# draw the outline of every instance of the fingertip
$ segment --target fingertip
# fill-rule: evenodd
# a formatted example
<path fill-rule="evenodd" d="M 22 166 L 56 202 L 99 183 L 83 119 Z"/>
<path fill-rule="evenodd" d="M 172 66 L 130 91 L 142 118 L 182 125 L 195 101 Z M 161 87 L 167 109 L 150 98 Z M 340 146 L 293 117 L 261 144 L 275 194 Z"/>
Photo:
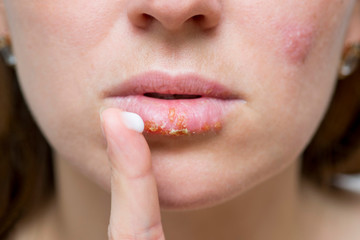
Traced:
<path fill-rule="evenodd" d="M 102 119 L 102 126 L 104 130 L 108 156 L 113 167 L 112 169 L 121 172 L 129 177 L 140 176 L 151 170 L 151 155 L 150 150 L 145 138 L 141 133 L 144 128 L 144 123 L 140 116 L 134 113 L 126 112 L 116 108 L 107 108 L 101 110 L 100 115 Z"/>
<path fill-rule="evenodd" d="M 133 130 L 137 132 L 142 133 L 144 129 L 144 122 L 141 117 L 137 114 L 135 113 L 122 111 L 121 114 L 124 125 L 129 129 Z"/>
<path fill-rule="evenodd" d="M 113 108 L 112 111 L 115 110 L 119 111 L 120 115 L 121 115 L 121 119 L 123 123 L 128 129 L 141 133 L 144 131 L 144 122 L 141 117 L 137 114 L 136 113 L 123 111 L 120 109 Z M 103 114 L 104 116 L 104 111 L 105 111 L 111 108 L 101 107 L 99 111 L 99 113 L 102 126 L 104 122 L 104 121 Z M 104 133 L 103 129 L 102 127 L 103 135 Z"/>

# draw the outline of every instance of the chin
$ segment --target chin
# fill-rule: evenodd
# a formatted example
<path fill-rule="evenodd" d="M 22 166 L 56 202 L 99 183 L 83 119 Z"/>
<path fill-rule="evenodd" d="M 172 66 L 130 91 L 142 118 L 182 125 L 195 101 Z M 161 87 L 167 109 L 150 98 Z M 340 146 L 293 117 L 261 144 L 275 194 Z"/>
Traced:
<path fill-rule="evenodd" d="M 249 193 L 253 192 L 256 194 L 257 189 L 262 186 L 266 187 L 266 184 L 275 184 L 271 179 L 275 179 L 294 162 L 284 162 L 276 167 L 270 167 L 265 164 L 257 168 L 249 168 L 242 171 L 231 169 L 220 170 L 215 168 L 209 168 L 204 171 L 204 166 L 198 165 L 190 170 L 178 164 L 175 168 L 181 170 L 169 172 L 163 170 L 168 167 L 155 165 L 154 172 L 157 182 L 159 200 L 161 209 L 166 211 L 187 210 L 195 210 L 208 208 L 224 204 L 240 197 L 242 198 Z M 172 168 L 175 165 L 171 164 Z"/>
<path fill-rule="evenodd" d="M 181 172 L 173 172 L 170 174 L 166 174 L 166 172 L 159 172 L 155 171 L 154 173 L 157 180 L 157 184 L 160 206 L 162 210 L 169 210 L 173 211 L 180 210 L 194 210 L 212 207 L 223 203 L 243 194 L 249 189 L 251 189 L 254 185 L 260 183 L 254 181 L 253 177 L 249 176 L 245 176 L 239 177 L 238 174 L 218 176 L 214 176 L 208 172 L 204 172 L 201 175 L 202 168 L 195 169 L 191 172 L 187 171 Z M 250 184 L 251 181 L 254 184 Z"/>
<path fill-rule="evenodd" d="M 208 191 L 204 190 L 200 191 L 189 191 L 186 189 L 181 190 L 179 189 L 171 190 L 173 191 L 164 190 L 160 187 L 158 188 L 159 194 L 159 198 L 160 206 L 162 210 L 170 211 L 185 210 L 195 210 L 207 208 L 215 206 L 223 203 L 230 200 L 241 193 L 241 190 L 239 191 L 223 190 L 219 191 Z"/>

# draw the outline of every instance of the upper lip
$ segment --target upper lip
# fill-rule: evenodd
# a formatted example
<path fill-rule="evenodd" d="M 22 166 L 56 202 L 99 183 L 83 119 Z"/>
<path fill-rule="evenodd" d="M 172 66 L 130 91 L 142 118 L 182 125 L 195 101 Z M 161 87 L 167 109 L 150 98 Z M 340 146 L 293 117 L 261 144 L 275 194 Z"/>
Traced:
<path fill-rule="evenodd" d="M 160 71 L 150 71 L 131 77 L 119 85 L 114 86 L 107 90 L 104 94 L 107 97 L 121 97 L 135 95 L 143 95 L 146 93 L 173 94 L 186 95 L 200 95 L 201 97 L 205 97 L 223 99 L 239 99 L 239 95 L 233 92 L 223 85 L 213 80 L 206 78 L 194 73 L 180 74 L 174 75 Z"/>

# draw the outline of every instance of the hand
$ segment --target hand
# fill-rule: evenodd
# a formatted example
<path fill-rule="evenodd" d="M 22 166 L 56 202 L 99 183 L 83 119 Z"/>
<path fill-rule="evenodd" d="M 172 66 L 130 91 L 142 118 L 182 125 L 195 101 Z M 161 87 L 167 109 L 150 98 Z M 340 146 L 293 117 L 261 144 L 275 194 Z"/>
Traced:
<path fill-rule="evenodd" d="M 107 140 L 107 150 L 111 168 L 111 213 L 108 231 L 109 240 L 165 240 L 161 221 L 160 210 L 156 182 L 152 170 L 150 149 L 144 137 L 141 133 L 143 129 L 143 122 L 139 116 L 131 113 L 124 112 L 115 108 L 109 108 L 102 111 L 102 125 L 104 134 Z M 133 128 L 138 130 L 128 129 Z"/>

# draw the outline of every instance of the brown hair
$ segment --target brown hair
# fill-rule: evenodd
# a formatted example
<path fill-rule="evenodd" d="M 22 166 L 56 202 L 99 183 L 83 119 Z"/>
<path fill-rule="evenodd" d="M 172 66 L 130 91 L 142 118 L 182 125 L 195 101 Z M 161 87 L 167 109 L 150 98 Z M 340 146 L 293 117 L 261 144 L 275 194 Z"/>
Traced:
<path fill-rule="evenodd" d="M 21 93 L 14 69 L 6 67 L 4 63 L 0 63 L 0 107 L 1 111 L 0 124 L 0 239 L 4 239 L 7 237 L 17 221 L 23 216 L 30 214 L 47 201 L 49 197 L 54 190 L 53 173 L 51 157 L 51 149 L 32 117 Z"/>
<path fill-rule="evenodd" d="M 0 108 L 2 112 L 0 119 L 0 151 L 1 155 L 0 168 L 0 239 L 6 238 L 19 219 L 39 207 L 54 191 L 54 185 L 51 149 L 38 127 L 34 121 L 21 93 L 15 71 L 0 64 Z M 303 153 L 302 175 L 323 188 L 331 186 L 330 182 L 333 175 L 339 172 L 360 172 L 360 70 L 353 76 L 339 82 L 327 113 L 311 142 Z"/>
<path fill-rule="evenodd" d="M 302 172 L 304 176 L 309 178 L 315 183 L 322 188 L 326 188 L 330 186 L 334 175 L 338 173 L 360 173 L 360 68 L 351 76 L 343 80 L 339 80 L 328 110 L 321 124 L 312 140 L 303 153 Z"/>

